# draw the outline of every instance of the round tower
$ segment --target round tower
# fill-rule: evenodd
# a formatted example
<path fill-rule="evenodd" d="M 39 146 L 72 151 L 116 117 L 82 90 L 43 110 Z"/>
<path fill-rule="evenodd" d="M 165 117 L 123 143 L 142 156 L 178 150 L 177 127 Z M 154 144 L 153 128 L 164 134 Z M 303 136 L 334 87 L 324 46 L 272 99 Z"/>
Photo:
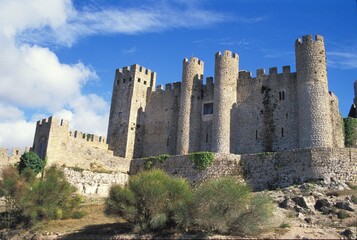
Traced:
<path fill-rule="evenodd" d="M 239 59 L 238 54 L 234 53 L 230 51 L 224 51 L 223 55 L 219 52 L 215 54 L 215 67 L 214 90 L 213 117 L 212 132 L 213 132 L 212 141 L 212 150 L 215 152 L 226 153 L 230 153 L 230 143 L 231 121 L 231 112 L 232 106 L 236 101 L 237 89 L 238 73 L 239 69 L 238 65 L 239 63 Z"/>
<path fill-rule="evenodd" d="M 298 111 L 299 141 L 299 148 L 322 147 L 332 147 L 332 127 L 330 113 L 329 94 L 328 89 L 327 78 L 326 57 L 323 37 L 317 34 L 314 41 L 311 35 L 302 36 L 302 40 L 297 38 L 295 45 L 296 57 L 297 85 Z"/>
<path fill-rule="evenodd" d="M 180 107 L 178 126 L 177 151 L 177 154 L 181 155 L 200 150 L 200 135 L 201 105 L 201 89 L 204 70 L 204 62 L 197 58 L 193 57 L 189 60 L 186 58 L 184 59 L 183 64 Z"/>

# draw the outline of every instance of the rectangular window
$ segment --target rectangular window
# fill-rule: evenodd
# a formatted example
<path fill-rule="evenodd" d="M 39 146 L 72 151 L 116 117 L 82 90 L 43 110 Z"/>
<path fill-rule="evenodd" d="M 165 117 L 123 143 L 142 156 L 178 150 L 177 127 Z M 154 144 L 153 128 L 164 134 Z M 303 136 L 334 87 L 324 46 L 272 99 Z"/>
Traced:
<path fill-rule="evenodd" d="M 213 114 L 213 103 L 205 103 L 203 106 L 203 115 Z"/>

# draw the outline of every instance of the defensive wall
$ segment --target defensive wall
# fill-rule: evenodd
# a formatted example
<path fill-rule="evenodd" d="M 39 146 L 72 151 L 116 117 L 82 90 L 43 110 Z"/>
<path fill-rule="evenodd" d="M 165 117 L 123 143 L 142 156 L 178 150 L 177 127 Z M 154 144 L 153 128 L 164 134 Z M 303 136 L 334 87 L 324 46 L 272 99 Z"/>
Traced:
<path fill-rule="evenodd" d="M 69 131 L 69 125 L 67 121 L 50 117 L 37 122 L 35 135 L 32 149 L 43 159 L 47 156 L 47 165 L 55 164 L 59 166 L 75 167 L 83 169 L 101 169 L 99 168 L 120 172 L 128 172 L 129 161 L 122 158 L 113 156 L 113 152 L 109 150 L 104 138 L 96 135 L 83 133 L 78 131 Z"/>
<path fill-rule="evenodd" d="M 29 148 L 25 148 L 25 151 L 24 151 L 20 148 L 14 147 L 11 151 L 9 156 L 9 149 L 5 148 L 0 148 L 0 168 L 4 166 L 11 165 L 13 165 L 19 162 L 20 160 L 20 158 L 24 152 L 28 152 L 30 150 Z"/>
<path fill-rule="evenodd" d="M 186 178 L 193 183 L 198 183 L 206 179 L 218 178 L 224 176 L 234 176 L 241 180 L 245 180 L 254 190 L 260 190 L 272 188 L 285 187 L 297 183 L 319 180 L 349 182 L 355 185 L 357 184 L 357 149 L 353 148 L 315 148 L 313 149 L 303 149 L 278 152 L 265 152 L 253 154 L 234 155 L 215 154 L 215 159 L 212 165 L 206 169 L 201 171 L 196 169 L 194 165 L 188 156 L 173 156 L 167 159 L 162 163 L 156 162 L 153 167 L 162 169 L 172 175 Z M 130 174 L 135 174 L 141 171 L 145 170 L 145 160 L 141 159 L 135 159 L 131 161 Z"/>

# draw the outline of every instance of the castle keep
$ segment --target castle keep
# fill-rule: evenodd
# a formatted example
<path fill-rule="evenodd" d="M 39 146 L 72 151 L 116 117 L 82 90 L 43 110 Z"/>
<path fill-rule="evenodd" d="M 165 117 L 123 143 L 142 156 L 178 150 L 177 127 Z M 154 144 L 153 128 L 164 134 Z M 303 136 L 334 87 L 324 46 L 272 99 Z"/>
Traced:
<path fill-rule="evenodd" d="M 344 135 L 337 97 L 328 90 L 325 47 L 323 37 L 318 35 L 314 39 L 310 34 L 295 41 L 296 72 L 291 72 L 289 66 L 284 66 L 279 74 L 276 67 L 270 68 L 268 74 L 262 69 L 257 70 L 254 78 L 251 72 L 239 71 L 239 55 L 228 51 L 216 52 L 214 78 L 208 76 L 204 84 L 204 61 L 194 57 L 183 60 L 182 83 L 166 84 L 165 89 L 161 85 L 155 88 L 156 73 L 138 65 L 134 65 L 117 70 L 115 75 L 110 113 L 107 142 L 114 155 L 129 159 L 162 154 L 181 155 L 191 152 L 206 151 L 239 154 L 279 151 L 306 148 L 344 148 Z"/>

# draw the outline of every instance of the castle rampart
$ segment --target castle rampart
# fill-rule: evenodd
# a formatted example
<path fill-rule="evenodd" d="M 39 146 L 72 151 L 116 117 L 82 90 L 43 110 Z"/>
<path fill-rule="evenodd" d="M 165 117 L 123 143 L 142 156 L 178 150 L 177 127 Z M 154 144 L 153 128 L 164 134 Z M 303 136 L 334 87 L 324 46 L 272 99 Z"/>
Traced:
<path fill-rule="evenodd" d="M 24 151 L 21 148 L 15 147 L 12 148 L 10 154 L 9 153 L 9 149 L 0 147 L 0 168 L 9 165 L 13 165 L 19 162 L 20 160 L 20 158 L 24 152 L 28 152 L 30 150 L 27 146 Z"/>

